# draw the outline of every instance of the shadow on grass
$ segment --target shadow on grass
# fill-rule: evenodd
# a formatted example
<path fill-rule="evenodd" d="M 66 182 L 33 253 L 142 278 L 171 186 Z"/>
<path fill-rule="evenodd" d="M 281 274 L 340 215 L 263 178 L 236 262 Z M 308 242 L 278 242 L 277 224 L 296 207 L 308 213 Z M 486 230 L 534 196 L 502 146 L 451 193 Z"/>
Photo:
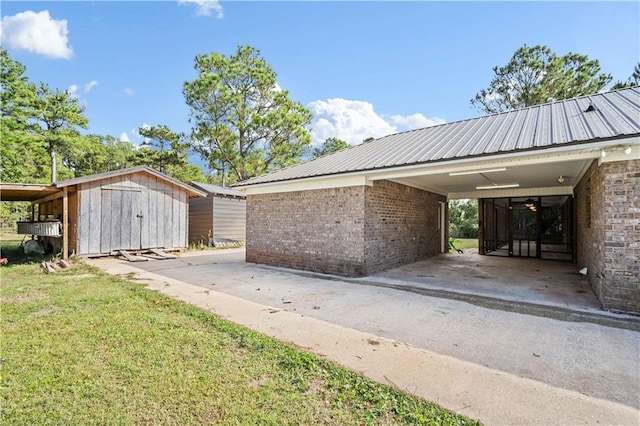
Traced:
<path fill-rule="evenodd" d="M 2 268 L 10 267 L 13 265 L 36 264 L 42 263 L 44 261 L 48 261 L 59 257 L 59 255 L 51 253 L 47 253 L 42 255 L 32 254 L 28 255 L 24 253 L 23 241 L 19 240 L 0 241 L 1 258 L 5 258 L 9 261 L 6 265 L 2 265 Z M 29 240 L 26 238 L 25 242 Z"/>

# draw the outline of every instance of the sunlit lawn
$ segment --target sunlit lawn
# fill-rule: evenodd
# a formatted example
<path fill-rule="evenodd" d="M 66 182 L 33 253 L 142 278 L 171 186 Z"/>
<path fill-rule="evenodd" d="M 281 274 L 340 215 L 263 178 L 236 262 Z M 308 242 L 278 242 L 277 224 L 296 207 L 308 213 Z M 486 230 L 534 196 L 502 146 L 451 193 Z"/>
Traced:
<path fill-rule="evenodd" d="M 327 361 L 225 321 L 198 308 L 187 305 L 146 289 L 141 285 L 107 275 L 83 264 L 52 274 L 44 274 L 37 263 L 11 264 L 0 269 L 2 282 L 1 355 L 2 361 L 1 416 L 3 424 L 331 424 L 474 424 L 470 420 L 450 413 L 436 406 L 367 379 Z"/>
<path fill-rule="evenodd" d="M 454 244 L 457 249 L 464 250 L 472 248 L 478 248 L 478 240 L 477 238 L 473 239 L 455 238 Z"/>

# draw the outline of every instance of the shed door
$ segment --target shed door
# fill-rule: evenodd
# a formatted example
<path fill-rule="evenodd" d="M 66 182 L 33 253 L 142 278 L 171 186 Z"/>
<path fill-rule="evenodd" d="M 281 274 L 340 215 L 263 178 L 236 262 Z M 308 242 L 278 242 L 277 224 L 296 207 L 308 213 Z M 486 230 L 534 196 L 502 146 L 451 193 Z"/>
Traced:
<path fill-rule="evenodd" d="M 142 213 L 141 198 L 141 190 L 137 189 L 120 189 L 102 188 L 101 207 L 102 216 L 101 225 L 101 253 L 109 253 L 113 251 L 124 249 L 134 250 L 141 249 L 141 223 L 144 219 Z"/>

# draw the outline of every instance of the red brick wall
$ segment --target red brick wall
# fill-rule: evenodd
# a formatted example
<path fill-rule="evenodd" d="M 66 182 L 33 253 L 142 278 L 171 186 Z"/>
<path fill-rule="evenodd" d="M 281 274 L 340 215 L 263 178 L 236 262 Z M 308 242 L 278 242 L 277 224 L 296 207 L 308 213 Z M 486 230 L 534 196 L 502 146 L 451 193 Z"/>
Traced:
<path fill-rule="evenodd" d="M 635 313 L 640 315 L 640 160 L 603 163 L 604 183 L 604 233 L 605 237 L 604 246 L 605 256 L 604 273 L 607 281 L 607 285 L 602 293 L 605 304 L 609 309 Z"/>
<path fill-rule="evenodd" d="M 574 191 L 575 200 L 577 265 L 579 268 L 588 267 L 588 280 L 598 299 L 602 301 L 602 290 L 604 286 L 603 274 L 604 264 L 604 254 L 603 250 L 604 234 L 603 208 L 604 204 L 603 177 L 602 169 L 598 167 L 598 161 L 594 160 Z"/>
<path fill-rule="evenodd" d="M 438 201 L 446 202 L 446 197 L 411 187 L 388 181 L 375 181 L 374 186 L 366 189 L 365 251 L 366 267 L 366 274 L 372 274 L 387 269 L 421 260 L 439 253 L 441 241 L 438 218 L 439 208 Z M 447 230 L 447 224 L 440 224 Z"/>
<path fill-rule="evenodd" d="M 640 160 L 625 161 L 605 163 L 599 166 L 595 160 L 575 190 L 577 233 L 577 258 L 579 267 L 587 266 L 589 282 L 604 308 L 609 310 L 640 314 Z M 591 190 L 591 219 L 588 223 L 587 189 L 589 182 Z"/>
<path fill-rule="evenodd" d="M 347 187 L 271 194 L 251 195 L 247 196 L 247 229 L 246 260 L 249 262 L 350 276 L 364 275 L 364 187 Z"/>
<path fill-rule="evenodd" d="M 349 276 L 365 275 L 425 258 L 439 252 L 438 201 L 446 198 L 425 191 L 386 181 L 374 183 L 373 187 L 366 186 L 302 191 L 273 194 L 249 195 L 247 199 L 247 236 L 246 261 L 251 262 Z"/>

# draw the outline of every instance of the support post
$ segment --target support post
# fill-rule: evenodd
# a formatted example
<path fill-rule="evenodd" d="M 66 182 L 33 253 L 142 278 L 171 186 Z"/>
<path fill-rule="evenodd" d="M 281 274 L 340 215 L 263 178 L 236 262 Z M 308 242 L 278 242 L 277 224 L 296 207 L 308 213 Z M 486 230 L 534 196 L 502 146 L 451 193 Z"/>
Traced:
<path fill-rule="evenodd" d="M 63 189 L 63 221 L 62 228 L 63 246 L 63 259 L 68 260 L 69 238 L 68 232 L 69 228 L 68 221 L 69 223 L 69 213 L 68 190 L 65 186 Z"/>
<path fill-rule="evenodd" d="M 484 199 L 480 198 L 478 200 L 478 240 L 479 254 L 483 255 L 485 254 L 484 239 L 485 238 L 484 233 Z"/>

